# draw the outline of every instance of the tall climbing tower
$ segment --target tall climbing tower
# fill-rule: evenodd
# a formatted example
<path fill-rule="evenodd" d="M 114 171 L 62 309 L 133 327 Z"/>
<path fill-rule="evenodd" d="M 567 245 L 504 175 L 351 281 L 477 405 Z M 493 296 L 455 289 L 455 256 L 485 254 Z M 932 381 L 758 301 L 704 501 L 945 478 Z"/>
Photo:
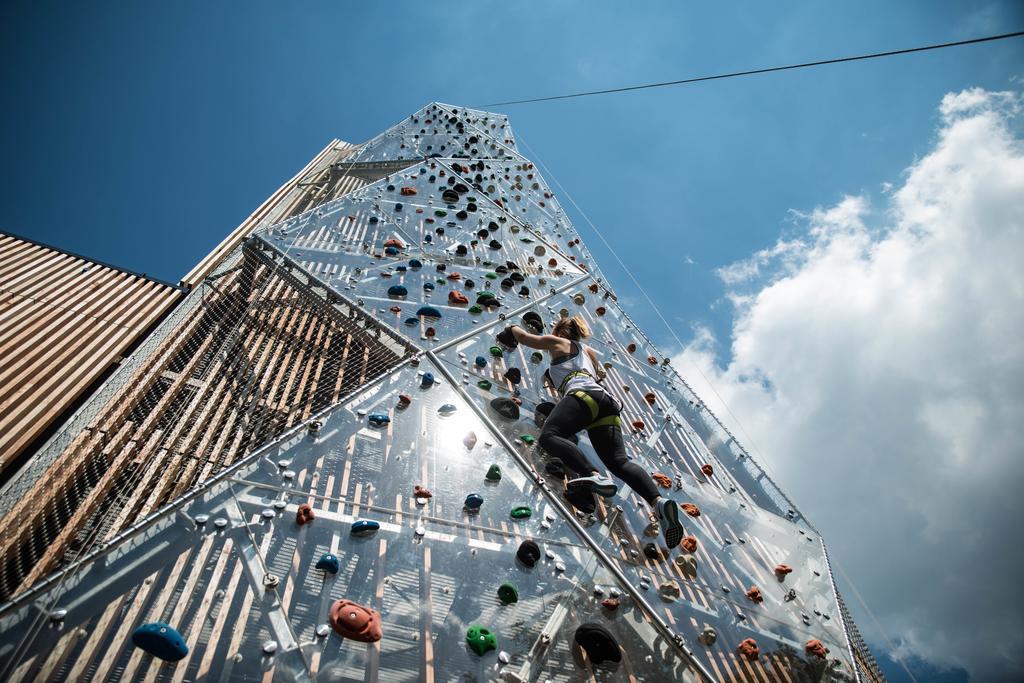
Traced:
<path fill-rule="evenodd" d="M 627 314 L 536 166 L 520 153 L 506 116 L 433 102 L 361 146 L 333 142 L 186 277 L 187 296 L 0 492 L 0 672 L 5 680 L 321 680 L 458 681 L 881 680 L 837 592 L 825 547 L 815 529 L 692 391 Z M 682 546 L 665 548 L 642 500 L 626 488 L 616 500 L 570 501 L 564 497 L 564 472 L 537 445 L 536 406 L 553 398 L 541 383 L 542 361 L 528 349 L 502 350 L 494 336 L 511 321 L 539 321 L 543 329 L 571 314 L 586 318 L 607 373 L 606 388 L 622 402 L 627 451 L 689 512 Z"/>

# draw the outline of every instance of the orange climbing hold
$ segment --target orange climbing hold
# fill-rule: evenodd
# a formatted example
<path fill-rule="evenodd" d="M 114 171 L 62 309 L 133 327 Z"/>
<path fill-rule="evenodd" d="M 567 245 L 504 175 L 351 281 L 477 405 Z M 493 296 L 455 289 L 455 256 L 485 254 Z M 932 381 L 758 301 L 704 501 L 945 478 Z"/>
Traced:
<path fill-rule="evenodd" d="M 700 511 L 698 507 L 694 504 L 690 503 L 684 503 L 679 506 L 688 515 L 695 518 L 700 516 Z"/>
<path fill-rule="evenodd" d="M 656 472 L 651 474 L 652 479 L 661 487 L 667 489 L 672 489 L 672 479 L 668 476 L 662 473 Z"/>
<path fill-rule="evenodd" d="M 753 586 L 746 592 L 746 596 L 753 602 L 757 604 L 761 604 L 764 599 L 759 588 L 757 586 Z"/>
<path fill-rule="evenodd" d="M 705 476 L 710 477 L 714 474 L 714 469 L 712 465 L 708 464 L 701 465 L 701 471 Z"/>
<path fill-rule="evenodd" d="M 776 576 L 780 581 L 784 580 L 785 576 L 793 571 L 789 565 L 783 564 L 779 564 L 774 568 L 774 572 Z"/>
<path fill-rule="evenodd" d="M 435 328 L 431 327 L 427 327 L 424 333 L 424 336 L 428 338 L 433 338 L 436 336 L 436 332 Z"/>
<path fill-rule="evenodd" d="M 432 498 L 432 492 L 420 485 L 414 485 L 414 497 L 427 499 Z"/>
<path fill-rule="evenodd" d="M 296 515 L 296 523 L 301 526 L 312 521 L 315 519 L 315 515 L 311 506 L 307 503 L 303 503 L 298 507 Z"/>
<path fill-rule="evenodd" d="M 627 351 L 632 354 L 633 353 L 637 350 L 637 347 L 635 343 L 629 343 L 627 347 Z"/>
<path fill-rule="evenodd" d="M 553 267 L 557 266 L 557 260 L 554 258 L 550 258 L 548 261 L 548 265 L 549 267 Z"/>
<path fill-rule="evenodd" d="M 398 306 L 392 306 L 389 310 L 393 313 L 400 313 L 402 309 Z"/>
<path fill-rule="evenodd" d="M 412 187 L 401 187 L 400 194 L 404 196 L 412 196 L 417 194 L 417 190 Z"/>
<path fill-rule="evenodd" d="M 680 544 L 683 549 L 690 553 L 695 552 L 698 544 L 696 538 L 692 536 L 688 535 L 683 538 Z"/>
<path fill-rule="evenodd" d="M 592 283 L 588 288 L 590 292 L 595 293 L 599 292 L 599 285 L 595 283 Z"/>
<path fill-rule="evenodd" d="M 604 608 L 610 611 L 616 611 L 620 605 L 620 600 L 615 598 L 607 598 L 601 603 Z"/>
<path fill-rule="evenodd" d="M 649 364 L 653 366 L 658 364 L 657 358 L 653 356 L 649 356 L 647 360 Z"/>
<path fill-rule="evenodd" d="M 451 281 L 456 281 L 461 279 L 461 274 L 457 272 L 453 272 L 447 275 L 447 279 Z"/>
<path fill-rule="evenodd" d="M 737 649 L 737 652 L 740 656 L 749 661 L 756 661 L 759 656 L 759 648 L 756 641 L 751 638 L 747 638 L 740 643 Z"/>
<path fill-rule="evenodd" d="M 644 396 L 645 401 L 650 405 L 654 405 L 656 401 L 656 396 L 654 392 L 647 392 Z"/>
<path fill-rule="evenodd" d="M 448 296 L 448 300 L 450 304 L 466 304 L 470 301 L 463 293 L 456 291 L 450 291 Z"/>
<path fill-rule="evenodd" d="M 634 420 L 631 424 L 634 429 L 639 431 L 644 429 L 646 424 L 641 420 Z"/>
<path fill-rule="evenodd" d="M 805 646 L 805 651 L 808 656 L 816 657 L 821 659 L 825 659 L 828 651 L 821 641 L 817 639 L 809 639 Z"/>
<path fill-rule="evenodd" d="M 383 247 L 387 248 L 388 247 L 395 247 L 400 249 L 404 249 L 404 244 L 399 240 L 395 238 L 391 238 L 384 242 Z"/>
<path fill-rule="evenodd" d="M 341 599 L 335 602 L 330 609 L 329 620 L 332 627 L 336 633 L 348 639 L 370 643 L 379 641 L 382 636 L 381 622 L 379 613 L 375 610 L 345 599 Z"/>

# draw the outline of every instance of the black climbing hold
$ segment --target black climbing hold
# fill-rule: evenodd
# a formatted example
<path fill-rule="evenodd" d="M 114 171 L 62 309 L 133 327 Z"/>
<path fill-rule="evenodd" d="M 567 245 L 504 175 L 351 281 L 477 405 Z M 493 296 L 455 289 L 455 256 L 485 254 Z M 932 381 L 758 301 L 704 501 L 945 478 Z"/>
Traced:
<path fill-rule="evenodd" d="M 407 288 L 402 285 L 393 285 L 387 289 L 388 296 L 397 297 L 402 297 L 407 296 L 408 292 Z"/>
<path fill-rule="evenodd" d="M 467 245 L 459 244 L 456 248 L 455 252 L 457 256 L 464 256 L 468 254 L 468 249 L 466 246 Z"/>
<path fill-rule="evenodd" d="M 521 543 L 516 552 L 517 560 L 530 567 L 534 567 L 541 556 L 541 552 L 537 543 L 531 539 L 526 539 Z"/>
<path fill-rule="evenodd" d="M 441 318 L 442 316 L 441 312 L 436 308 L 429 306 L 422 306 L 417 312 L 417 316 L 433 318 Z"/>
<path fill-rule="evenodd" d="M 522 320 L 524 327 L 534 334 L 538 335 L 543 334 L 544 328 L 543 321 L 539 314 L 533 311 L 528 311 L 522 316 Z"/>
<path fill-rule="evenodd" d="M 507 370 L 504 374 L 505 378 L 514 385 L 520 384 L 522 380 L 522 373 L 518 368 L 512 367 Z"/>
<path fill-rule="evenodd" d="M 137 647 L 159 659 L 167 661 L 178 661 L 184 658 L 189 652 L 189 648 L 179 632 L 167 623 L 161 622 L 154 622 L 141 625 L 132 632 L 132 643 Z"/>
<path fill-rule="evenodd" d="M 416 259 L 411 259 L 408 264 L 410 268 L 421 268 L 423 264 L 420 260 Z"/>
<path fill-rule="evenodd" d="M 501 243 L 497 240 L 491 240 L 488 246 L 492 249 L 493 249 L 497 250 L 502 248 L 502 247 Z"/>
<path fill-rule="evenodd" d="M 500 286 L 504 289 L 509 289 L 513 287 L 514 283 L 511 278 L 505 278 L 500 282 Z"/>
<path fill-rule="evenodd" d="M 644 555 L 649 559 L 659 561 L 663 559 L 662 554 L 657 545 L 652 542 L 648 542 L 643 547 Z"/>
<path fill-rule="evenodd" d="M 588 622 L 577 628 L 574 638 L 575 642 L 586 651 L 589 658 L 596 664 L 600 664 L 606 661 L 620 662 L 622 657 L 619 645 L 612 634 L 604 627 L 598 623 Z"/>
<path fill-rule="evenodd" d="M 465 210 L 461 210 L 456 213 L 456 218 L 461 221 L 463 221 L 467 219 L 468 218 L 468 214 Z"/>
<path fill-rule="evenodd" d="M 467 510 L 476 511 L 480 509 L 484 501 L 483 497 L 477 493 L 470 493 L 465 500 L 464 505 Z"/>
<path fill-rule="evenodd" d="M 519 407 L 515 402 L 508 398 L 503 397 L 499 397 L 491 400 L 490 407 L 503 417 L 510 420 L 518 420 L 520 415 Z"/>
<path fill-rule="evenodd" d="M 394 206 L 394 211 L 399 212 L 403 210 L 403 205 L 400 203 L 396 203 Z"/>

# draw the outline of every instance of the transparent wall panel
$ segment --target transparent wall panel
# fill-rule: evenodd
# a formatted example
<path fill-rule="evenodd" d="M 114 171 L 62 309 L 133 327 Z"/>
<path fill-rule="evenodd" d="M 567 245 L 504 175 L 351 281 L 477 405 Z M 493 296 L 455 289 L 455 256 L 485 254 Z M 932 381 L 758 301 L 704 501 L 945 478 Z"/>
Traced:
<path fill-rule="evenodd" d="M 360 162 L 423 158 L 434 156 L 476 158 L 500 157 L 514 152 L 515 141 L 505 116 L 434 103 L 413 114 L 360 147 L 350 160 Z"/>
<path fill-rule="evenodd" d="M 249 532 L 226 482 L 220 482 L 193 500 L 167 512 L 71 571 L 52 577 L 49 583 L 0 612 L 0 658 L 8 680 L 164 680 L 294 680 L 305 676 L 306 669 L 296 639 L 281 608 L 279 594 L 262 586 L 264 572 Z M 187 657 L 174 663 L 160 661 L 132 645 L 131 636 L 136 626 L 155 621 L 166 622 L 179 631 L 190 648 Z M 275 652 L 267 656 L 264 649 L 272 641 Z"/>

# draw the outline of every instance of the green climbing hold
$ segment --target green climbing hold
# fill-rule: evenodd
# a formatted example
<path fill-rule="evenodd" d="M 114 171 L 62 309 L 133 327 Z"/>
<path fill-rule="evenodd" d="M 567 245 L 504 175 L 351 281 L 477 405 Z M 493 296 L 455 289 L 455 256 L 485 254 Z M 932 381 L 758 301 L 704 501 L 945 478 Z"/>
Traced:
<path fill-rule="evenodd" d="M 501 348 L 497 346 L 491 346 L 490 351 L 491 355 L 495 357 L 502 357 L 503 353 Z"/>
<path fill-rule="evenodd" d="M 443 210 L 437 209 L 439 210 L 435 210 L 434 214 L 439 217 L 443 217 L 447 216 L 447 212 Z"/>
<path fill-rule="evenodd" d="M 517 506 L 511 510 L 510 514 L 512 518 L 517 519 L 526 519 L 532 517 L 532 509 L 528 506 Z"/>
<path fill-rule="evenodd" d="M 531 353 L 531 361 L 534 363 L 540 363 L 543 361 L 543 357 L 542 353 L 536 351 Z"/>
<path fill-rule="evenodd" d="M 477 655 L 482 656 L 488 652 L 497 649 L 497 640 L 494 634 L 488 628 L 478 625 L 473 625 L 467 630 L 466 641 L 469 646 Z"/>
<path fill-rule="evenodd" d="M 492 464 L 489 468 L 485 476 L 488 481 L 500 481 L 502 477 L 501 469 L 498 464 Z"/>
<path fill-rule="evenodd" d="M 442 278 L 437 278 L 436 283 L 439 285 L 444 285 L 446 284 L 446 280 Z"/>
<path fill-rule="evenodd" d="M 477 382 L 477 386 L 485 391 L 491 390 L 492 384 L 489 380 L 484 379 Z"/>
<path fill-rule="evenodd" d="M 492 280 L 497 279 L 498 277 L 497 273 L 491 272 L 489 272 L 485 274 L 485 278 Z"/>
<path fill-rule="evenodd" d="M 500 585 L 497 592 L 499 600 L 506 605 L 513 603 L 518 602 L 518 592 L 516 586 L 509 582 Z"/>
<path fill-rule="evenodd" d="M 532 435 L 526 434 L 520 437 L 522 441 L 528 445 L 532 445 L 537 440 Z"/>
<path fill-rule="evenodd" d="M 468 308 L 468 312 L 475 315 L 481 313 L 483 309 L 480 305 L 474 304 Z"/>

